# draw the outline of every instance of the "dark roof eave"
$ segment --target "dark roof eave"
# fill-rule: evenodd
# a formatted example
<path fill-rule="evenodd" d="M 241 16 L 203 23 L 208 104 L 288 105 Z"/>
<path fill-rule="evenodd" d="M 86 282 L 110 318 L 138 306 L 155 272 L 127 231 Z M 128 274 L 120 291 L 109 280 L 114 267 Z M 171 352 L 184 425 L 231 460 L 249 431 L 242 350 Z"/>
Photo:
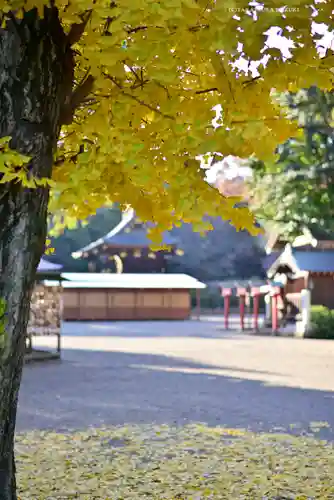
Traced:
<path fill-rule="evenodd" d="M 109 243 L 110 242 L 106 242 L 103 244 L 111 248 L 121 248 L 119 247 L 126 248 L 142 248 L 142 249 L 151 247 L 150 246 L 150 244 L 144 245 L 133 245 L 129 244 L 122 246 L 124 245 Z M 174 247 L 178 245 L 175 243 L 162 243 L 162 245 L 170 247 Z"/>
<path fill-rule="evenodd" d="M 71 256 L 76 259 L 81 258 L 83 254 L 91 251 L 105 244 L 107 239 L 117 234 L 129 224 L 133 220 L 134 216 L 134 211 L 131 209 L 123 215 L 123 219 L 119 223 L 119 224 L 108 233 L 104 237 L 100 238 L 86 246 L 74 252 L 72 252 Z"/>
<path fill-rule="evenodd" d="M 103 247 L 104 245 L 108 246 L 112 248 L 150 248 L 150 243 L 143 245 L 138 244 L 136 245 L 116 243 L 112 243 L 112 241 L 108 241 L 115 237 L 125 230 L 128 225 L 134 220 L 135 214 L 133 210 L 129 210 L 131 211 L 125 213 L 123 218 L 119 224 L 107 234 L 103 237 L 77 251 L 72 253 L 72 257 L 76 259 L 79 258 L 83 258 L 83 253 L 89 253 L 100 247 Z M 176 240 L 171 243 L 162 241 L 162 245 L 163 245 L 175 248 L 177 245 Z M 145 234 L 146 235 L 145 229 L 143 230 Z"/>

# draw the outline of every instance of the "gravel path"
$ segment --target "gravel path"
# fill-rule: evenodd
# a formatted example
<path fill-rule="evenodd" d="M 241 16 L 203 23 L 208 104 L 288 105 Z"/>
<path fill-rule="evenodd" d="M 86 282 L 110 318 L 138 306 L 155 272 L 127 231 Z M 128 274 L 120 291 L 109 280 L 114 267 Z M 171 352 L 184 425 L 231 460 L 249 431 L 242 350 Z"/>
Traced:
<path fill-rule="evenodd" d="M 19 404 L 17 430 L 38 429 L 69 429 L 112 424 L 140 423 L 179 424 L 197 422 L 266 431 L 284 429 L 294 433 L 309 431 L 311 422 L 326 422 L 334 428 L 334 342 L 285 338 L 249 336 L 222 331 L 222 321 L 213 321 L 90 323 L 65 323 L 63 329 L 63 352 L 61 361 L 51 361 L 25 366 Z M 44 338 L 37 341 L 40 347 L 53 345 L 53 339 Z M 327 429 L 322 429 L 320 436 L 334 438 L 334 433 Z"/>

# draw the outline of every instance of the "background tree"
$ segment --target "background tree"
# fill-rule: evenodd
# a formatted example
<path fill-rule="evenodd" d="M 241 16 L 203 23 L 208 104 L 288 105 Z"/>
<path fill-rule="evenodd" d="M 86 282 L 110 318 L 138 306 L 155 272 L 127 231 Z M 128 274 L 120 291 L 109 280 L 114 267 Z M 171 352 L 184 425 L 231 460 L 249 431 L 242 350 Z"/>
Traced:
<path fill-rule="evenodd" d="M 259 6 L 248 7 L 248 1 L 238 1 L 239 15 L 222 0 L 175 0 L 163 3 L 141 0 L 100 1 L 90 0 L 0 0 L 1 21 L 0 42 L 1 91 L 0 96 L 1 179 L 0 198 L 0 296 L 6 303 L 6 328 L 1 350 L 0 379 L 0 500 L 16 499 L 13 444 L 18 392 L 20 384 L 31 293 L 38 263 L 44 248 L 48 211 L 63 211 L 63 215 L 84 219 L 111 201 L 117 200 L 122 205 L 131 204 L 142 220 L 151 220 L 157 225 L 151 236 L 156 241 L 159 233 L 180 220 L 201 225 L 203 215 L 224 217 L 238 228 L 254 229 L 254 218 L 245 207 L 235 208 L 235 199 L 222 197 L 203 180 L 204 174 L 195 158 L 208 152 L 219 151 L 224 155 L 247 157 L 254 153 L 261 159 L 270 158 L 275 145 L 293 134 L 294 126 L 280 115 L 279 107 L 271 100 L 271 88 L 284 91 L 291 83 L 299 88 L 314 84 L 326 89 L 331 88 L 331 57 L 320 60 L 311 33 L 313 8 L 307 0 L 293 0 L 299 15 L 276 9 L 259 11 Z M 284 61 L 278 51 L 265 46 L 266 32 L 273 25 L 279 25 L 295 42 L 292 59 Z M 241 54 L 246 61 L 261 59 L 263 53 L 271 56 L 266 66 L 260 67 L 260 77 L 254 79 L 234 66 Z M 317 22 L 332 22 L 332 2 L 318 4 Z M 212 122 L 213 108 L 221 104 L 223 113 L 215 128 Z M 53 191 L 49 205 L 49 186 Z"/>
<path fill-rule="evenodd" d="M 199 233 L 194 231 L 190 224 L 184 224 L 180 227 L 172 230 L 173 236 L 178 240 L 178 248 L 183 251 L 183 255 L 175 255 L 168 263 L 168 272 L 178 272 L 190 274 L 200 280 L 207 281 L 219 281 L 233 278 L 238 279 L 247 279 L 255 277 L 263 278 L 262 260 L 264 253 L 258 244 L 256 238 L 252 237 L 247 231 L 237 231 L 227 222 L 219 218 L 212 218 L 208 220 L 214 229 L 207 232 L 204 237 Z"/>
<path fill-rule="evenodd" d="M 334 112 L 334 92 L 322 92 L 317 86 L 294 93 L 284 93 L 280 100 L 282 104 L 287 107 L 289 116 L 297 122 L 302 134 L 300 138 L 291 138 L 277 148 L 278 160 L 274 163 L 266 163 L 256 160 L 250 160 L 254 175 L 252 186 L 253 201 L 252 206 L 259 217 L 278 226 L 287 237 L 293 237 L 301 233 L 304 228 L 310 228 L 316 226 L 326 232 L 334 233 Z"/>
<path fill-rule="evenodd" d="M 71 254 L 76 251 L 86 246 L 92 242 L 104 236 L 116 226 L 121 221 L 121 210 L 116 206 L 106 207 L 97 210 L 96 214 L 89 217 L 83 224 L 73 220 L 73 225 L 76 224 L 76 227 L 68 227 L 52 236 L 52 224 L 50 227 L 51 233 L 50 246 L 54 250 L 47 258 L 52 262 L 63 264 L 63 272 L 88 272 L 88 267 L 86 259 L 74 259 Z"/>

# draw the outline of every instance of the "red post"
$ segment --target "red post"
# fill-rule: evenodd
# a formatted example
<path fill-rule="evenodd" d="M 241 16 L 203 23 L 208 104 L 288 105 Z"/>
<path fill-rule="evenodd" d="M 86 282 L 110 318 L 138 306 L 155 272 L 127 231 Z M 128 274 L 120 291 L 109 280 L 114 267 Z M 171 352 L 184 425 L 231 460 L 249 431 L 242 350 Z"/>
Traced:
<path fill-rule="evenodd" d="M 278 329 L 278 297 L 280 293 L 280 289 L 279 287 L 275 287 L 272 292 L 272 331 L 273 333 L 277 333 Z"/>
<path fill-rule="evenodd" d="M 247 292 L 245 288 L 238 288 L 237 290 L 237 294 L 239 297 L 240 317 L 240 325 L 242 332 L 245 328 L 245 300 L 246 294 Z"/>
<path fill-rule="evenodd" d="M 245 295 L 240 295 L 240 322 L 241 330 L 244 330 L 245 328 Z"/>
<path fill-rule="evenodd" d="M 253 304 L 254 327 L 255 330 L 258 330 L 259 307 L 260 289 L 258 288 L 252 288 Z"/>
<path fill-rule="evenodd" d="M 222 289 L 222 295 L 224 298 L 224 313 L 225 329 L 227 330 L 229 327 L 229 322 L 230 302 L 230 298 L 232 294 L 232 290 L 229 288 L 224 288 L 226 289 Z"/>

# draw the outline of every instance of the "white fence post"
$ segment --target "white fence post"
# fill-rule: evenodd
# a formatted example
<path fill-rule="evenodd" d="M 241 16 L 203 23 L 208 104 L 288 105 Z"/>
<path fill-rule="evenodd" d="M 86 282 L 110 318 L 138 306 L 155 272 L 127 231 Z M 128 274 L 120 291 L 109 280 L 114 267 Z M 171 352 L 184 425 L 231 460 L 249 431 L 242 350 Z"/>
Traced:
<path fill-rule="evenodd" d="M 269 293 L 264 296 L 265 306 L 265 324 L 271 324 L 272 315 L 271 298 L 271 297 Z"/>
<path fill-rule="evenodd" d="M 304 289 L 301 292 L 301 319 L 300 323 L 297 327 L 297 332 L 296 332 L 298 336 L 305 336 L 308 332 L 310 327 L 311 315 L 311 294 L 310 290 Z"/>

